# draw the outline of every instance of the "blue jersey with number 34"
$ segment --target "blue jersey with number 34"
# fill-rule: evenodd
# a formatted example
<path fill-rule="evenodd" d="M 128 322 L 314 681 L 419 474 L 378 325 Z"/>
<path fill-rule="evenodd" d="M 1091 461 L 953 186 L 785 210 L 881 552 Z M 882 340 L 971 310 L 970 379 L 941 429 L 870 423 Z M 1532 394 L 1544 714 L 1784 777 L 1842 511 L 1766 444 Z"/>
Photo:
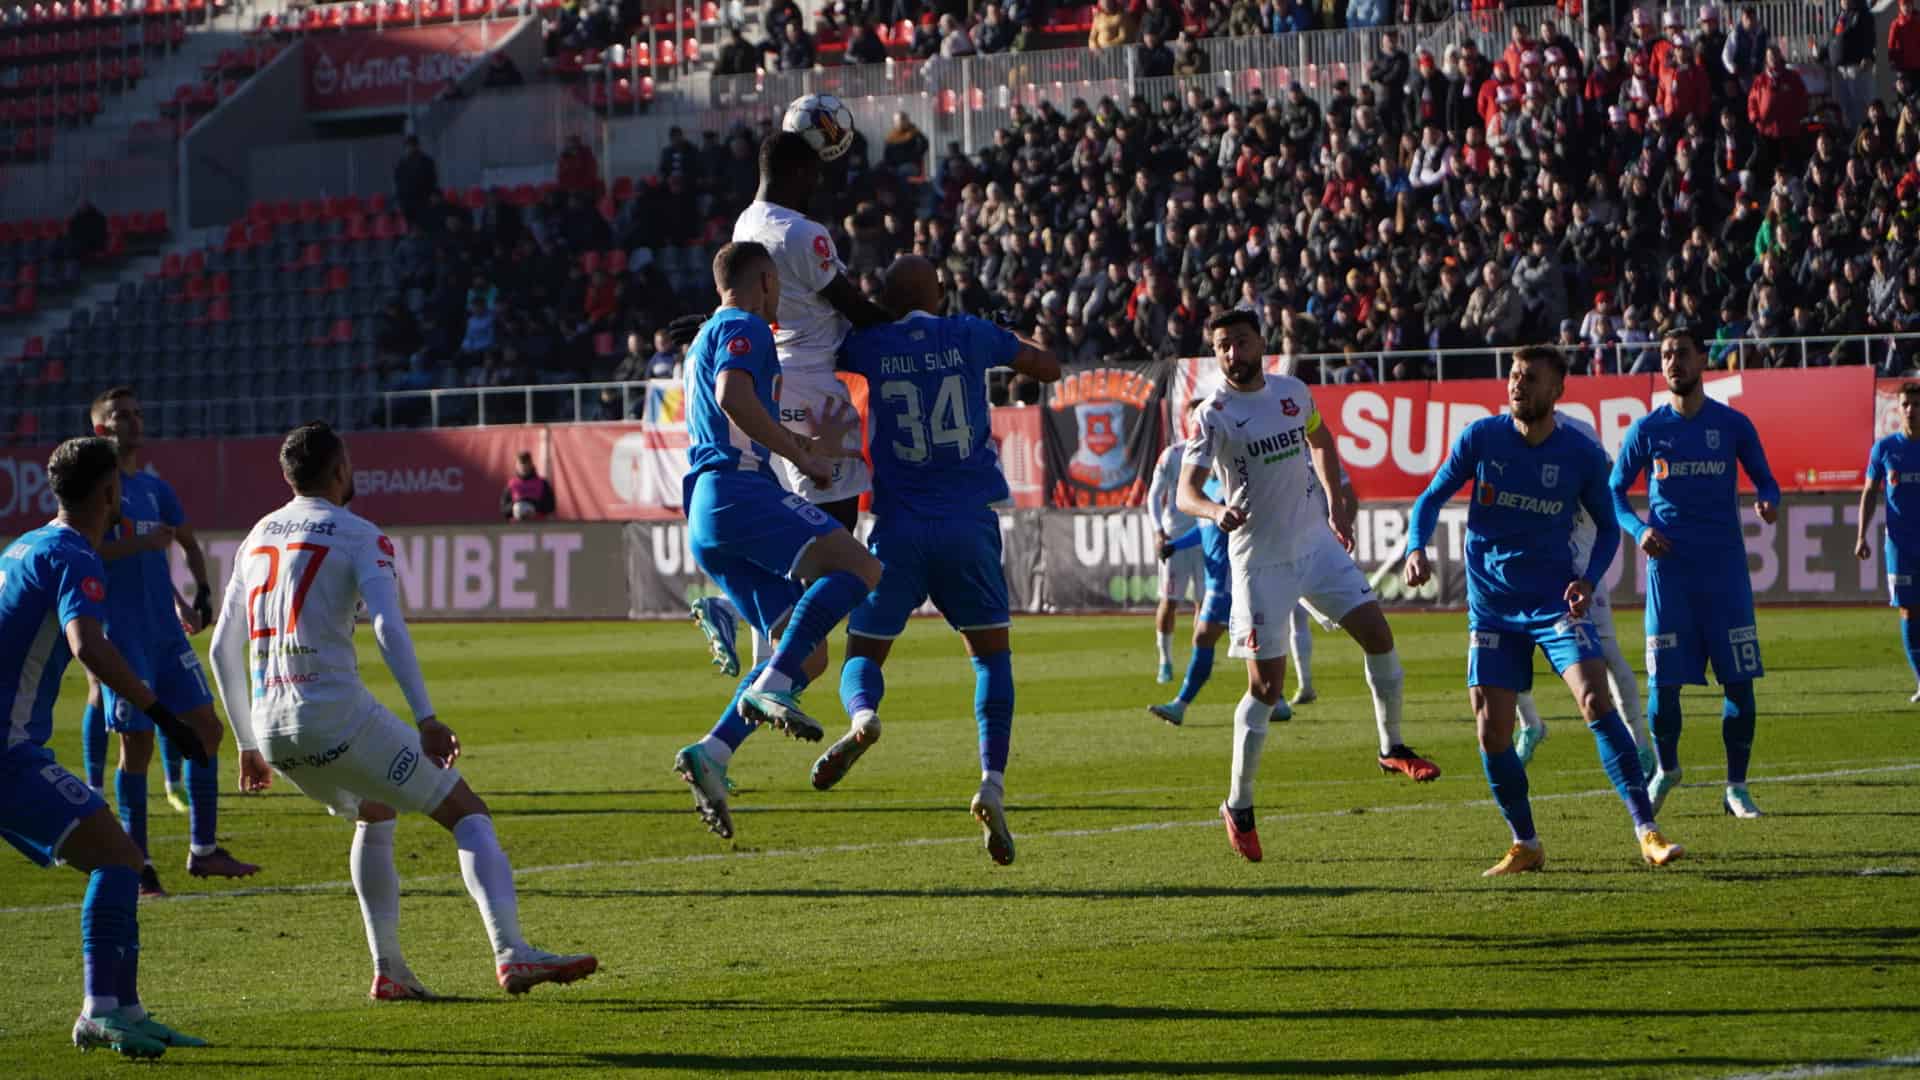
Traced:
<path fill-rule="evenodd" d="M 930 517 L 989 506 L 1010 497 L 993 440 L 985 374 L 989 368 L 1008 366 L 1022 347 L 1016 336 L 987 321 L 970 316 L 936 317 L 916 311 L 898 321 L 852 332 L 841 346 L 840 367 L 867 378 L 870 421 L 870 448 L 874 474 L 873 512 L 877 518 L 899 513 Z"/>

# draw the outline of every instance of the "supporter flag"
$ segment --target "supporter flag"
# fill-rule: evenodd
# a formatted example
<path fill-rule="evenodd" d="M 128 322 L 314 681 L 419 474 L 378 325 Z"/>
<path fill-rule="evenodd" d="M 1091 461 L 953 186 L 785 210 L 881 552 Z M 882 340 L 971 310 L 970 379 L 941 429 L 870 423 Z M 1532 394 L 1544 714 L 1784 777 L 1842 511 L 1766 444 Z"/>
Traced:
<path fill-rule="evenodd" d="M 1125 367 L 1099 367 L 1071 373 L 1047 388 L 1042 400 L 1042 430 L 1052 503 L 1056 507 L 1141 506 L 1162 444 L 1162 404 L 1171 370 L 1168 364 Z"/>

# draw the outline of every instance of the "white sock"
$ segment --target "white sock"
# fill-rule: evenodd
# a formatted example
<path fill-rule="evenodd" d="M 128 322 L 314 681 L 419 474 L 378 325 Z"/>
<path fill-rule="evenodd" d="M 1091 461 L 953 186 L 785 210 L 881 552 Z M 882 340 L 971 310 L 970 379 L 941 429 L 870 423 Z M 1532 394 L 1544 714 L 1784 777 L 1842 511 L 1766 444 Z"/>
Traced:
<path fill-rule="evenodd" d="M 716 765 L 723 768 L 729 764 L 735 749 L 713 735 L 709 734 L 702 737 L 697 745 L 703 750 L 711 761 Z"/>
<path fill-rule="evenodd" d="M 880 723 L 876 711 L 869 709 L 860 709 L 851 718 L 853 732 L 867 735 L 872 738 L 877 738 L 880 728 Z"/>
<path fill-rule="evenodd" d="M 1601 642 L 1619 708 L 1631 731 L 1637 746 L 1652 746 L 1648 722 L 1640 697 L 1636 675 L 1623 654 L 1617 640 L 1609 638 Z"/>
<path fill-rule="evenodd" d="M 1380 753 L 1384 755 L 1401 742 L 1401 722 L 1403 703 L 1404 672 L 1395 649 L 1384 654 L 1365 654 L 1365 675 L 1373 700 L 1380 743 Z"/>
<path fill-rule="evenodd" d="M 1311 692 L 1313 685 L 1311 666 L 1313 648 L 1312 619 L 1303 605 L 1296 605 L 1290 616 L 1290 650 L 1299 692 Z"/>
<path fill-rule="evenodd" d="M 757 666 L 762 657 L 771 657 L 774 650 L 771 641 L 759 629 L 755 628 L 751 630 L 751 662 L 747 667 Z"/>
<path fill-rule="evenodd" d="M 1171 649 L 1173 636 L 1171 632 L 1157 632 L 1156 637 L 1159 664 L 1166 665 L 1171 664 Z"/>
<path fill-rule="evenodd" d="M 1248 690 L 1235 709 L 1231 791 L 1227 804 L 1231 809 L 1250 809 L 1253 805 L 1253 788 L 1273 706 L 1261 701 Z"/>
<path fill-rule="evenodd" d="M 1004 794 L 1004 775 L 1002 771 L 992 770 L 982 770 L 982 785 L 993 788 L 997 792 Z"/>
<path fill-rule="evenodd" d="M 83 999 L 83 1016 L 97 1019 L 111 1014 L 117 1011 L 119 1007 L 118 998 L 114 996 L 104 996 L 98 997 L 88 996 Z"/>
<path fill-rule="evenodd" d="M 789 692 L 793 686 L 792 678 L 777 670 L 770 664 L 763 669 L 752 685 L 752 690 L 771 692 Z"/>
<path fill-rule="evenodd" d="M 398 933 L 400 882 L 395 863 L 394 843 L 397 821 L 389 820 L 378 822 L 358 822 L 350 853 L 350 874 L 361 909 L 369 947 L 377 973 L 392 976 L 411 974 L 401 948 Z"/>
<path fill-rule="evenodd" d="M 526 948 L 517 918 L 517 897 L 508 858 L 498 843 L 491 818 L 485 814 L 470 814 L 457 822 L 453 830 L 464 880 L 486 926 L 496 957 L 513 950 Z"/>
<path fill-rule="evenodd" d="M 1517 693 L 1516 698 L 1517 723 L 1521 729 L 1530 729 L 1542 726 L 1542 720 L 1533 696 L 1530 691 Z"/>

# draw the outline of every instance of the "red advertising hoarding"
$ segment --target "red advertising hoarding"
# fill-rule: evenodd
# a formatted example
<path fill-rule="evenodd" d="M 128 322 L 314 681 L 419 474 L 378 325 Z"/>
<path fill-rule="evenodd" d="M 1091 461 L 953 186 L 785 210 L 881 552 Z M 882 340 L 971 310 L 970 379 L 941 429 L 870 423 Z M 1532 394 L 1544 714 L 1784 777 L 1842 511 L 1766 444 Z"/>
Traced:
<path fill-rule="evenodd" d="M 1318 408 L 1337 438 L 1342 462 L 1363 499 L 1417 498 L 1461 431 L 1472 422 L 1504 410 L 1507 399 L 1504 381 L 1486 379 L 1443 382 L 1398 382 L 1316 386 L 1312 389 Z M 1748 415 L 1760 433 L 1773 473 L 1783 490 L 1828 490 L 1861 484 L 1875 421 L 1875 388 L 1872 370 L 1862 367 L 1716 373 L 1706 377 L 1707 393 Z M 1594 425 L 1611 455 L 1616 452 L 1629 425 L 1668 398 L 1661 376 L 1570 377 L 1559 408 Z M 1185 433 L 1185 402 L 1198 390 L 1211 388 L 1219 379 L 1215 360 L 1183 360 L 1170 398 L 1182 438 Z"/>
<path fill-rule="evenodd" d="M 426 103 L 487 58 L 487 35 L 504 33 L 501 28 L 487 29 L 485 23 L 422 27 L 390 28 L 378 33 L 310 34 L 304 38 L 306 105 L 308 112 L 334 112 L 360 110 L 393 110 Z"/>

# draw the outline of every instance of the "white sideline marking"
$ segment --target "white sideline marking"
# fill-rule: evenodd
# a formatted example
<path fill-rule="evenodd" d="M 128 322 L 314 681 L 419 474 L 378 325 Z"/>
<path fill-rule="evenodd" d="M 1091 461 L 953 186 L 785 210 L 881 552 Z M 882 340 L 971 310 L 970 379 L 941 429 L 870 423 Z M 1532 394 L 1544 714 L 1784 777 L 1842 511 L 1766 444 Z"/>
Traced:
<path fill-rule="evenodd" d="M 592 860 L 515 869 L 515 879 L 554 873 L 707 863 L 716 861 L 802 857 L 981 843 L 978 835 L 914 838 L 864 843 L 750 851 L 720 851 L 704 854 L 672 855 L 629 860 Z M 1458 802 L 1435 802 L 1261 815 L 1265 822 L 1310 820 L 1368 814 L 1382 814 L 1493 807 L 1491 798 Z M 281 886 L 251 887 L 214 892 L 179 894 L 142 903 L 147 905 L 340 891 L 352 888 L 349 880 Z M 1083 838 L 1188 828 L 1219 827 L 1218 817 L 1201 820 L 1149 822 L 1115 826 L 1018 834 L 1022 838 Z M 1920 770 L 1920 761 L 1901 764 L 1755 778 L 1764 783 L 1791 783 Z M 0 908 L 0 915 L 29 914 L 79 910 L 80 902 Z M 1614 795 L 1611 788 L 1532 796 L 1533 803 Z M 408 882 L 461 881 L 459 873 L 412 876 Z M 1716 787 L 1716 782 L 1681 784 L 1685 787 Z M 749 813 L 763 813 L 771 810 L 749 809 Z"/>
<path fill-rule="evenodd" d="M 1910 1054 L 1879 1059 L 1825 1064 L 1804 1065 L 1778 1071 L 1746 1073 L 1725 1077 L 1722 1080 L 1802 1080 L 1806 1078 L 1820 1077 L 1870 1069 L 1920 1066 L 1920 1054 Z"/>

